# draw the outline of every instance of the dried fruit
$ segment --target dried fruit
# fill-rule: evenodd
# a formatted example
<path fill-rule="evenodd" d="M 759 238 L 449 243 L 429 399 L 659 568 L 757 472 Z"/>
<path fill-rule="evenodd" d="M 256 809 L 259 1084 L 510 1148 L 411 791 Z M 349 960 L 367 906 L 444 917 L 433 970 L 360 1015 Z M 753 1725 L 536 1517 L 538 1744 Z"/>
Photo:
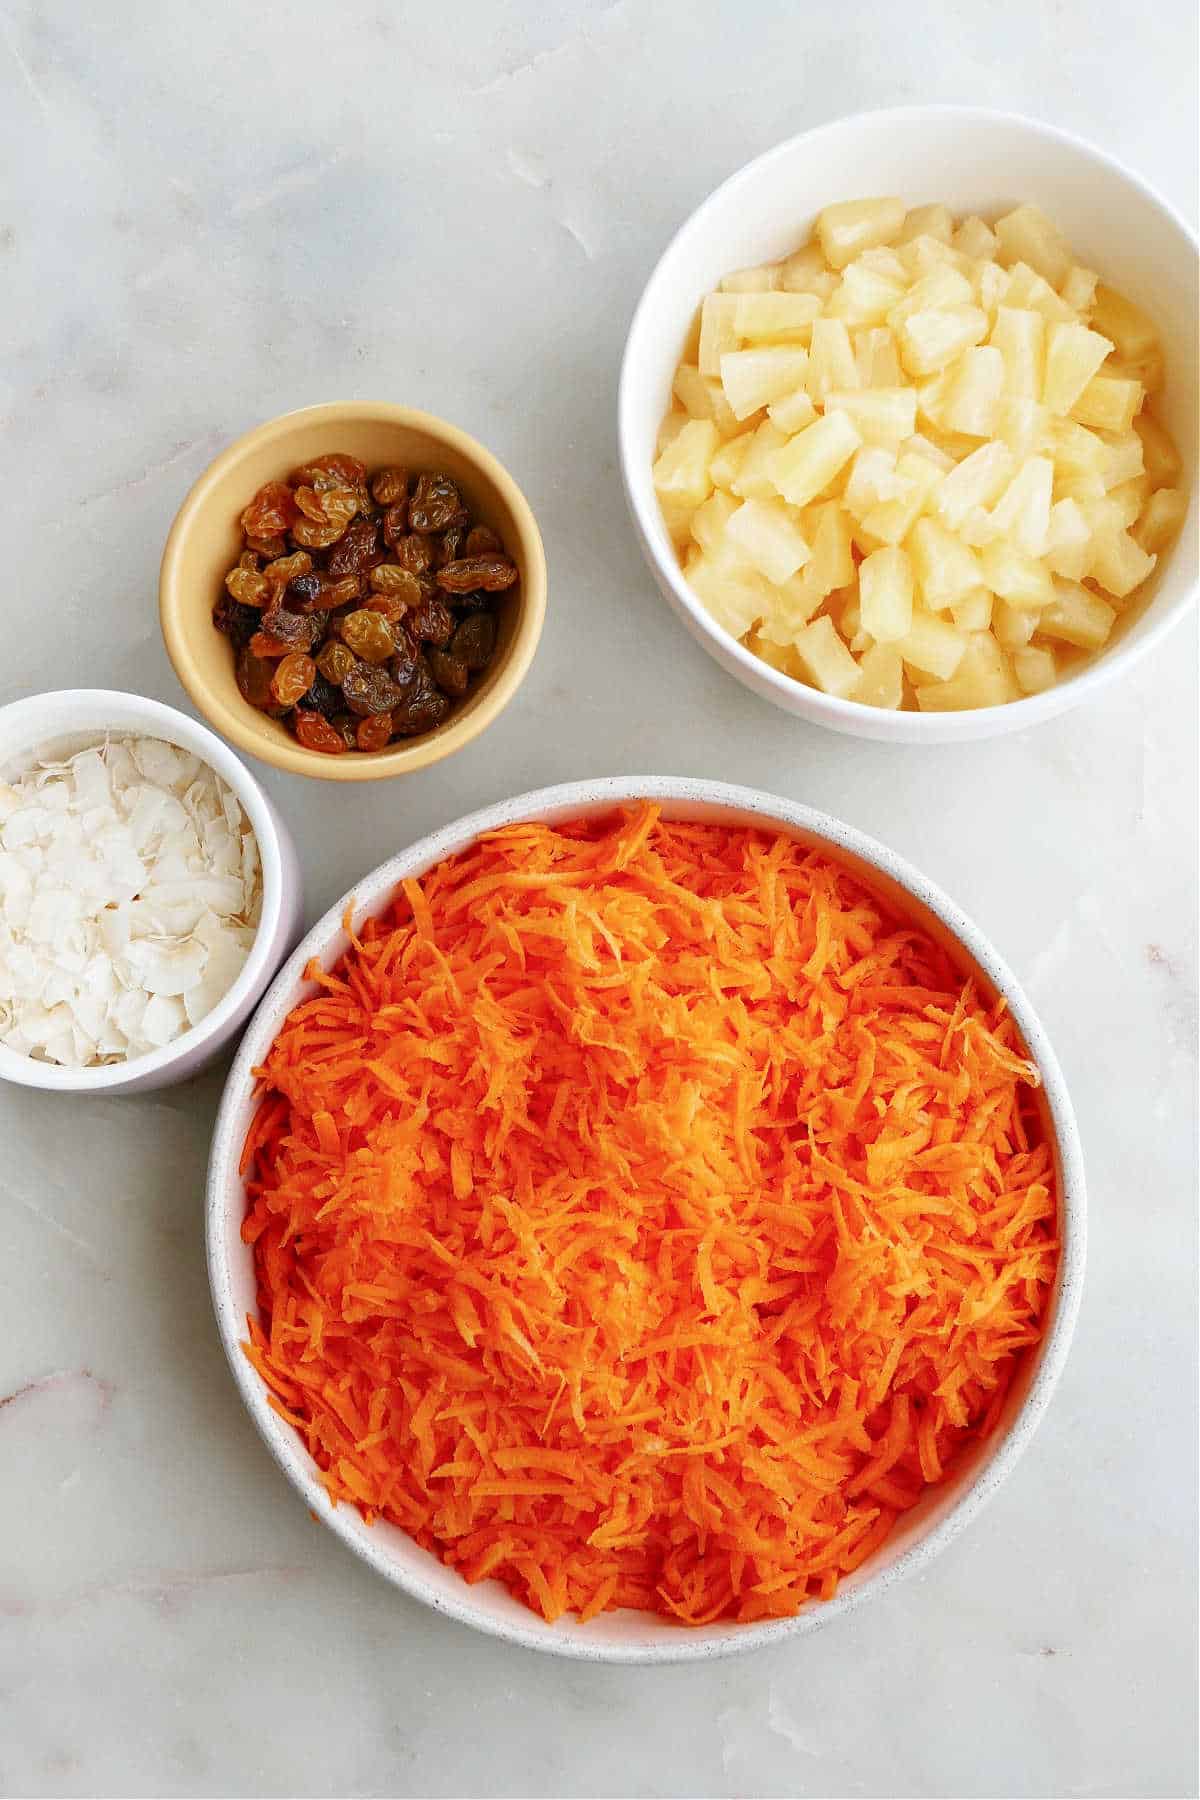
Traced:
<path fill-rule="evenodd" d="M 370 483 L 370 494 L 377 504 L 390 508 L 406 499 L 408 488 L 408 476 L 406 471 L 396 467 L 385 467 L 378 471 Z"/>
<path fill-rule="evenodd" d="M 268 561 L 276 559 L 286 554 L 287 544 L 285 536 L 281 533 L 273 536 L 259 536 L 247 535 L 245 542 L 248 550 Z"/>
<path fill-rule="evenodd" d="M 319 525 L 327 524 L 345 527 L 360 509 L 357 491 L 351 487 L 333 487 L 325 489 L 303 486 L 295 490 L 296 503 L 307 518 Z"/>
<path fill-rule="evenodd" d="M 288 586 L 290 582 L 306 575 L 313 570 L 313 558 L 305 551 L 298 551 L 274 560 L 263 571 L 264 576 L 279 592 Z"/>
<path fill-rule="evenodd" d="M 331 552 L 326 565 L 328 572 L 333 576 L 359 575 L 384 559 L 378 543 L 379 531 L 377 520 L 369 518 L 357 518 L 347 528 Z"/>
<path fill-rule="evenodd" d="M 461 594 L 477 590 L 488 592 L 502 592 L 517 581 L 517 569 L 510 559 L 502 555 L 487 555 L 460 559 L 448 563 L 437 571 L 437 584 L 447 593 Z"/>
<path fill-rule="evenodd" d="M 287 531 L 294 525 L 298 517 L 298 510 L 292 490 L 285 482 L 271 481 L 261 486 L 241 515 L 241 526 L 247 537 L 272 537 Z"/>
<path fill-rule="evenodd" d="M 264 632 L 287 645 L 291 649 L 310 651 L 320 640 L 328 620 L 323 612 L 298 614 L 280 606 L 274 606 L 262 616 L 262 628 Z"/>
<path fill-rule="evenodd" d="M 351 604 L 360 598 L 362 589 L 361 577 L 350 575 L 332 579 L 323 575 L 323 604 L 332 609 Z"/>
<path fill-rule="evenodd" d="M 463 547 L 463 556 L 470 557 L 503 552 L 503 545 L 499 536 L 486 525 L 476 525 L 468 532 Z"/>
<path fill-rule="evenodd" d="M 314 676 L 313 684 L 297 701 L 298 707 L 315 711 L 329 718 L 342 709 L 345 703 L 340 689 L 318 671 Z"/>
<path fill-rule="evenodd" d="M 213 618 L 216 629 L 230 638 L 235 648 L 242 649 L 260 629 L 260 613 L 256 608 L 234 600 L 227 594 L 221 594 L 213 612 Z"/>
<path fill-rule="evenodd" d="M 412 635 L 420 641 L 442 646 L 447 645 L 455 632 L 456 622 L 445 601 L 436 595 L 422 597 L 421 605 L 408 615 L 408 627 Z"/>
<path fill-rule="evenodd" d="M 488 613 L 475 613 L 464 619 L 455 632 L 449 646 L 450 655 L 465 664 L 470 671 L 477 672 L 485 668 L 491 659 L 495 647 L 496 627 L 494 618 Z"/>
<path fill-rule="evenodd" d="M 406 602 L 398 594 L 380 593 L 372 593 L 364 603 L 365 610 L 378 613 L 393 626 L 401 622 L 409 610 Z"/>
<path fill-rule="evenodd" d="M 292 707 L 309 690 L 317 673 L 315 662 L 304 652 L 291 652 L 277 664 L 271 683 L 271 692 L 277 703 L 285 709 Z"/>
<path fill-rule="evenodd" d="M 439 687 L 450 696 L 459 697 L 466 692 L 469 681 L 469 671 L 466 664 L 442 649 L 433 646 L 427 653 L 428 665 Z"/>
<path fill-rule="evenodd" d="M 295 716 L 294 727 L 296 738 L 303 747 L 328 754 L 340 754 L 350 747 L 342 734 L 330 720 L 315 710 L 299 710 Z"/>
<path fill-rule="evenodd" d="M 445 720 L 451 709 L 451 698 L 438 688 L 429 668 L 423 661 L 418 661 L 413 677 L 406 686 L 398 703 L 393 706 L 393 729 L 397 736 L 412 736 L 434 728 Z"/>
<path fill-rule="evenodd" d="M 332 684 L 339 687 L 348 674 L 357 666 L 358 660 L 351 649 L 345 644 L 334 639 L 324 645 L 317 656 L 316 661 L 319 672 Z"/>
<path fill-rule="evenodd" d="M 283 596 L 287 609 L 299 613 L 304 613 L 319 610 L 328 603 L 324 596 L 325 584 L 320 573 L 314 571 L 299 576 L 289 582 Z"/>
<path fill-rule="evenodd" d="M 408 605 L 414 606 L 419 605 L 422 597 L 421 589 L 415 575 L 407 569 L 391 563 L 383 563 L 370 570 L 369 585 L 375 593 L 396 595 Z"/>
<path fill-rule="evenodd" d="M 414 533 L 399 537 L 394 546 L 394 552 L 398 566 L 418 576 L 430 570 L 434 561 L 434 548 L 429 538 Z M 387 522 L 385 517 L 384 528 L 385 540 L 387 536 Z"/>
<path fill-rule="evenodd" d="M 455 526 L 436 537 L 434 552 L 434 568 L 439 570 L 446 565 L 456 560 L 460 556 L 465 533 L 462 528 Z"/>
<path fill-rule="evenodd" d="M 225 579 L 225 587 L 232 599 L 244 605 L 261 609 L 269 603 L 272 593 L 271 585 L 261 573 L 239 566 L 229 571 Z"/>
<path fill-rule="evenodd" d="M 319 523 L 308 518 L 301 518 L 291 527 L 291 534 L 294 541 L 310 549 L 326 549 L 335 544 L 342 537 L 344 526 L 339 522 Z"/>
<path fill-rule="evenodd" d="M 238 653 L 235 666 L 235 675 L 238 688 L 243 698 L 250 704 L 260 710 L 268 710 L 274 704 L 271 692 L 271 682 L 274 671 L 274 664 L 258 656 L 247 646 Z"/>
<path fill-rule="evenodd" d="M 262 659 L 277 660 L 293 652 L 291 646 L 261 630 L 257 630 L 249 641 L 249 647 L 254 654 Z"/>
<path fill-rule="evenodd" d="M 384 664 L 394 653 L 397 646 L 390 622 L 378 612 L 367 609 L 360 609 L 346 615 L 340 622 L 340 634 L 345 644 L 359 657 L 372 664 Z"/>
<path fill-rule="evenodd" d="M 415 489 L 409 504 L 409 526 L 414 531 L 424 533 L 436 533 L 456 524 L 467 524 L 467 515 L 458 488 L 444 475 L 424 474 L 418 477 Z"/>
<path fill-rule="evenodd" d="M 392 735 L 393 724 L 390 712 L 382 712 L 361 718 L 355 731 L 357 748 L 363 751 L 371 751 L 380 749 L 386 746 Z"/>
<path fill-rule="evenodd" d="M 360 663 L 343 681 L 342 690 L 345 700 L 351 711 L 360 716 L 385 712 L 395 707 L 403 698 L 401 691 L 382 667 Z"/>
<path fill-rule="evenodd" d="M 319 490 L 341 487 L 355 488 L 366 480 L 366 465 L 357 458 L 346 453 L 334 452 L 316 457 L 298 468 L 292 478 L 297 484 L 310 486 Z"/>
<path fill-rule="evenodd" d="M 341 711 L 332 718 L 331 723 L 341 736 L 345 747 L 350 750 L 356 750 L 356 734 L 357 720 L 353 715 L 345 711 Z"/>

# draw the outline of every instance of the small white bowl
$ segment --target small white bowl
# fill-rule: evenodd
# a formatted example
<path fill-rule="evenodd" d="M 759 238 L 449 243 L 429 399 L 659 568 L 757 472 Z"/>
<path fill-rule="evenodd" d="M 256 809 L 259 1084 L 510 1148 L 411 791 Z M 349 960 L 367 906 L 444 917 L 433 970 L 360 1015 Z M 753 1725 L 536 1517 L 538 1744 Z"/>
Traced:
<path fill-rule="evenodd" d="M 958 742 L 1016 731 L 1073 707 L 1132 666 L 1183 614 L 1196 593 L 1197 345 L 1197 245 L 1193 234 L 1166 202 L 1114 158 L 1063 131 L 1014 115 L 961 106 L 923 106 L 860 114 L 815 129 L 776 147 L 734 174 L 689 217 L 665 251 L 642 294 L 627 340 L 619 388 L 619 450 L 626 493 L 639 540 L 664 597 L 704 648 L 744 685 L 789 712 L 847 734 L 901 743 Z M 1082 262 L 1144 306 L 1160 328 L 1167 370 L 1160 411 L 1181 452 L 1192 502 L 1185 532 L 1163 558 L 1114 644 L 1052 689 L 1006 705 L 954 713 L 890 712 L 824 694 L 769 667 L 716 624 L 688 586 L 664 526 L 650 477 L 656 442 L 687 330 L 703 297 L 734 269 L 780 259 L 804 240 L 817 213 L 830 202 L 895 193 L 913 205 L 941 201 L 957 214 L 996 215 L 1022 201 L 1038 203 L 1064 232 Z"/>
<path fill-rule="evenodd" d="M 312 1511 L 379 1574 L 448 1617 L 529 1648 L 592 1661 L 663 1664 L 729 1655 L 826 1625 L 926 1563 L 971 1519 L 1012 1468 L 1044 1412 L 1067 1355 L 1079 1302 L 1085 1254 L 1085 1193 L 1081 1146 L 1061 1071 L 1034 1011 L 993 947 L 937 888 L 885 847 L 827 815 L 759 791 L 696 779 L 633 777 L 577 782 L 522 795 L 467 816 L 409 847 L 367 876 L 320 920 L 280 972 L 243 1039 L 222 1096 L 209 1163 L 206 1205 L 209 1278 L 220 1335 L 240 1394 L 273 1456 Z M 366 1525 L 353 1507 L 332 1508 L 306 1446 L 269 1404 L 267 1388 L 242 1352 L 247 1316 L 258 1312 L 252 1248 L 241 1239 L 246 1197 L 238 1165 L 255 1106 L 253 1069 L 262 1064 L 285 1017 L 312 989 L 302 974 L 311 958 L 330 968 L 349 947 L 343 917 L 351 904 L 355 924 L 387 908 L 397 884 L 465 848 L 482 833 L 529 820 L 559 823 L 643 798 L 658 802 L 666 816 L 769 828 L 835 855 L 942 941 L 984 987 L 1002 993 L 1042 1077 L 1041 1103 L 1055 1148 L 1060 1196 L 1060 1264 L 1043 1340 L 1012 1382 L 1000 1424 L 987 1442 L 972 1449 L 952 1475 L 902 1518 L 878 1553 L 842 1582 L 834 1601 L 812 1604 L 794 1619 L 744 1625 L 728 1622 L 688 1628 L 636 1611 L 610 1612 L 582 1626 L 572 1615 L 547 1625 L 493 1579 L 473 1586 L 393 1524 Z"/>
<path fill-rule="evenodd" d="M 35 756 L 81 749 L 110 733 L 153 736 L 196 754 L 227 783 L 236 795 L 256 835 L 262 865 L 263 895 L 258 933 L 238 978 L 219 1003 L 198 1023 L 163 1048 L 122 1062 L 78 1070 L 23 1056 L 0 1044 L 0 1077 L 16 1084 L 61 1092 L 128 1094 L 174 1084 L 194 1075 L 234 1039 L 298 935 L 303 917 L 302 883 L 295 849 L 285 824 L 259 784 L 233 752 L 213 732 L 175 709 L 132 693 L 79 688 L 36 695 L 0 708 L 0 779 L 27 769 Z"/>

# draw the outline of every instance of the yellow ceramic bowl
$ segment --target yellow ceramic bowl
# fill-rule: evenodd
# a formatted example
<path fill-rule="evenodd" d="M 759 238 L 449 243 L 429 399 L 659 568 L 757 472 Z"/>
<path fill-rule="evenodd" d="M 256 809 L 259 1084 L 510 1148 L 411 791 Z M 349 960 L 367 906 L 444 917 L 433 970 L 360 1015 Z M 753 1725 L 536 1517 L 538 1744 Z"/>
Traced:
<path fill-rule="evenodd" d="M 314 406 L 284 415 L 247 433 L 216 458 L 188 493 L 168 536 L 161 565 L 159 589 L 160 618 L 168 653 L 185 690 L 212 726 L 239 749 L 288 772 L 341 781 L 375 780 L 421 769 L 467 745 L 495 719 L 514 694 L 531 663 L 542 629 L 546 596 L 546 566 L 541 536 L 527 501 L 501 464 L 470 436 L 434 416 L 395 405 L 351 401 Z M 459 484 L 476 518 L 498 532 L 519 570 L 519 583 L 500 599 L 496 654 L 481 680 L 440 728 L 377 752 L 330 755 L 303 748 L 282 724 L 248 704 L 237 689 L 231 643 L 212 625 L 212 609 L 242 548 L 239 514 L 264 481 L 282 478 L 310 457 L 340 450 L 361 458 L 370 469 L 393 464 L 417 471 L 444 471 Z"/>

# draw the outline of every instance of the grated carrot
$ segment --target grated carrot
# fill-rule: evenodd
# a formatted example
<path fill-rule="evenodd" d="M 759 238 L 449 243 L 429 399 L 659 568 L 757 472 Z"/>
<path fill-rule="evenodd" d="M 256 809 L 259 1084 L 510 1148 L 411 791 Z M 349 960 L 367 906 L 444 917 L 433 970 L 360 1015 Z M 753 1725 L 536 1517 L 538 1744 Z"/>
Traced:
<path fill-rule="evenodd" d="M 687 1622 L 788 1617 L 875 1553 L 902 1514 L 996 1423 L 1018 1360 L 1038 1341 L 1057 1261 L 1055 1166 L 1034 1094 L 1038 1079 L 1003 1005 L 980 994 L 941 948 L 839 863 L 779 835 L 661 818 L 649 804 L 618 816 L 497 831 L 402 888 L 286 1020 L 260 1073 L 261 1100 L 246 1139 L 247 1220 L 260 1291 L 245 1350 L 319 1465 L 330 1499 L 395 1522 L 471 1581 L 497 1578 L 547 1619 L 633 1605 Z"/>

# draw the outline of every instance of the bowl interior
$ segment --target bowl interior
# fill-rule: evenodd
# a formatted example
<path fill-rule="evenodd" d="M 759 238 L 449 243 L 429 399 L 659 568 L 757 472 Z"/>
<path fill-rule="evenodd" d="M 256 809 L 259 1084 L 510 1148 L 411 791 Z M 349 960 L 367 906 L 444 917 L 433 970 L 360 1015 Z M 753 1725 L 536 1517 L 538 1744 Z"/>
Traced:
<path fill-rule="evenodd" d="M 592 782 L 584 799 L 565 787 L 522 797 L 459 822 L 383 864 L 354 891 L 353 912 L 356 923 L 385 909 L 399 880 L 422 872 L 472 842 L 480 831 L 535 818 L 557 823 L 645 796 L 658 800 L 666 816 L 775 829 L 844 861 L 899 911 L 935 935 L 989 993 L 1005 992 L 1030 1052 L 1043 1070 L 1042 1111 L 1058 1169 L 1063 1245 L 1044 1338 L 1013 1380 L 998 1429 L 901 1520 L 878 1554 L 844 1580 L 834 1601 L 810 1606 L 796 1620 L 750 1625 L 723 1623 L 689 1629 L 634 1611 L 606 1613 L 582 1627 L 571 1617 L 547 1626 L 492 1579 L 472 1587 L 398 1528 L 383 1521 L 369 1527 L 347 1506 L 331 1509 L 301 1439 L 267 1404 L 266 1389 L 240 1350 L 247 1315 L 258 1313 L 252 1253 L 240 1237 L 245 1198 L 237 1163 L 254 1110 L 252 1068 L 262 1061 L 284 1017 L 310 990 L 302 970 L 314 955 L 328 968 L 348 949 L 341 902 L 324 917 L 281 971 L 246 1035 L 223 1096 L 210 1164 L 208 1203 L 209 1267 L 219 1328 L 241 1393 L 270 1449 L 313 1510 L 380 1573 L 452 1617 L 531 1647 L 591 1660 L 672 1661 L 731 1653 L 825 1624 L 924 1560 L 970 1516 L 1006 1474 L 1050 1395 L 1071 1336 L 1082 1264 L 1082 1187 L 1073 1120 L 1056 1062 L 1034 1016 L 994 951 L 934 888 L 871 841 L 808 809 L 739 789 L 667 779 Z"/>
<path fill-rule="evenodd" d="M 218 458 L 187 496 L 164 555 L 162 601 L 169 648 L 178 674 L 194 700 L 221 732 L 256 755 L 335 779 L 361 779 L 390 774 L 428 760 L 431 740 L 451 746 L 467 741 L 494 710 L 499 686 L 507 685 L 522 618 L 531 605 L 539 610 L 543 584 L 540 539 L 524 501 L 499 465 L 469 437 L 431 417 L 403 409 L 334 404 L 287 415 L 246 435 Z M 211 611 L 243 546 L 239 517 L 263 482 L 283 478 L 306 459 L 336 450 L 356 455 L 372 470 L 394 464 L 414 472 L 445 471 L 460 487 L 476 519 L 498 532 L 521 577 L 496 608 L 497 647 L 488 669 L 442 727 L 367 757 L 332 757 L 303 749 L 282 724 L 248 704 L 237 689 L 231 643 L 213 627 Z"/>
<path fill-rule="evenodd" d="M 202 726 L 166 706 L 137 696 L 102 690 L 71 690 L 34 697 L 0 709 L 0 781 L 25 772 L 39 756 L 68 755 L 101 741 L 106 734 L 156 737 L 198 755 L 233 789 L 257 838 L 262 869 L 262 903 L 256 939 L 236 980 L 217 1005 L 195 1025 L 161 1049 L 117 1063 L 89 1069 L 69 1069 L 27 1058 L 0 1044 L 0 1078 L 50 1089 L 100 1091 L 150 1075 L 189 1055 L 198 1044 L 218 1034 L 228 1018 L 248 1004 L 252 990 L 265 979 L 270 938 L 282 906 L 282 879 L 275 827 L 260 789 L 232 753 Z"/>
<path fill-rule="evenodd" d="M 1194 490 L 1197 464 L 1197 266 L 1195 242 L 1163 203 L 1129 173 L 1081 141 L 1030 120 L 968 108 L 930 107 L 866 114 L 822 127 L 777 147 L 730 178 L 684 224 L 652 274 L 631 330 L 622 380 L 621 432 L 626 482 L 641 534 L 664 579 L 707 636 L 718 638 L 732 658 L 782 696 L 797 688 L 726 635 L 690 594 L 659 512 L 650 476 L 658 430 L 670 402 L 672 380 L 689 326 L 702 299 L 731 270 L 780 258 L 804 242 L 821 207 L 837 201 L 885 193 L 899 194 L 910 206 L 942 201 L 957 215 L 975 212 L 990 219 L 1024 201 L 1039 204 L 1063 231 L 1079 260 L 1143 306 L 1160 328 L 1168 375 L 1154 408 L 1170 430 L 1184 459 L 1183 485 Z M 1084 682 L 1116 652 L 1146 642 L 1189 601 L 1197 581 L 1195 497 L 1187 531 L 1163 557 L 1105 654 L 1070 671 L 1051 693 L 998 709 L 1022 723 L 1034 713 L 1050 709 L 1063 688 Z M 947 717 L 968 727 L 979 715 L 905 715 L 906 735 L 944 735 Z M 875 710 L 815 695 L 824 713 L 861 715 Z"/>

